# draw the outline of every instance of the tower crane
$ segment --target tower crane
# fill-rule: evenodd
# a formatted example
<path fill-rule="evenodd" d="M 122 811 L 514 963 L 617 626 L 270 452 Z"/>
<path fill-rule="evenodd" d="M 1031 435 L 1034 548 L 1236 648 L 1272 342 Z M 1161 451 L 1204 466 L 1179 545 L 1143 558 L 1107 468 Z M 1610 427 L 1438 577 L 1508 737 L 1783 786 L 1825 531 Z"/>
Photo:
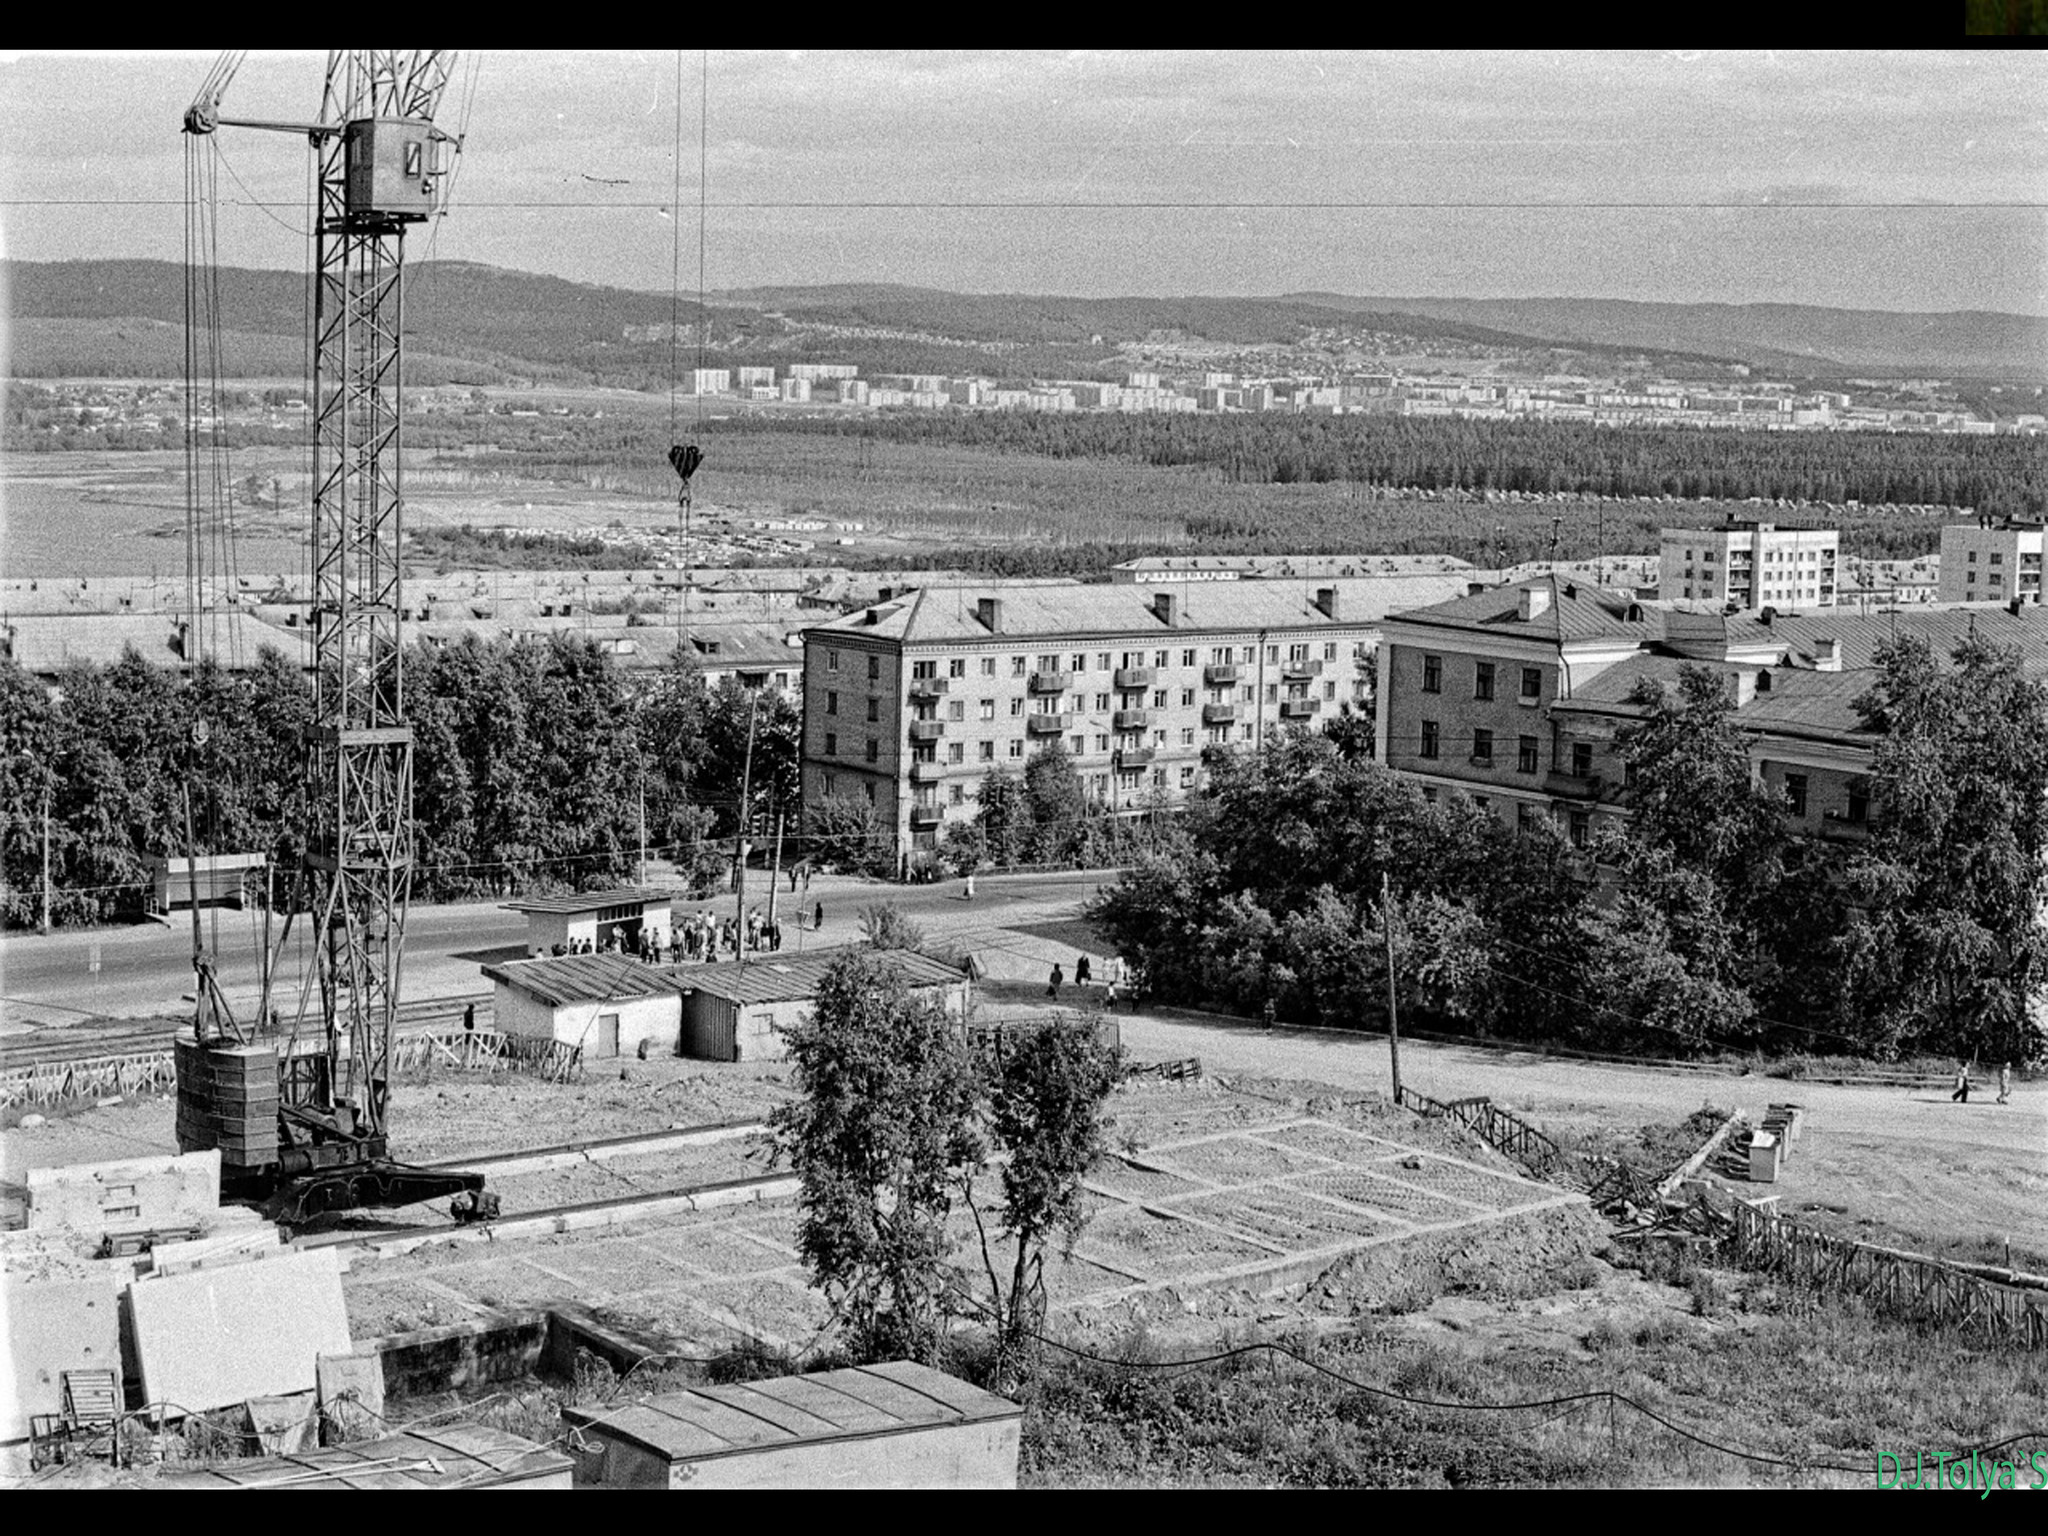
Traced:
<path fill-rule="evenodd" d="M 303 1020 L 316 983 L 322 1041 L 309 1053 L 268 1044 L 210 1042 L 206 1002 L 178 1063 L 180 1150 L 222 1149 L 224 1183 L 292 1220 L 361 1205 L 396 1205 L 453 1193 L 458 1219 L 495 1213 L 481 1175 L 414 1168 L 389 1159 L 388 1107 L 392 1029 L 400 991 L 414 842 L 412 728 L 407 724 L 402 645 L 404 254 L 406 230 L 434 216 L 459 141 L 433 124 L 455 57 L 448 50 L 330 52 L 319 119 L 293 123 L 223 117 L 220 105 L 245 56 L 223 53 L 184 118 L 184 133 L 199 138 L 229 127 L 305 134 L 318 157 L 314 216 L 311 555 L 316 707 L 305 745 L 306 849 L 294 899 L 270 960 L 282 951 L 293 913 L 304 910 L 316 925 L 314 969 L 303 983 L 296 1015 Z M 270 1017 L 272 963 L 266 963 L 258 1023 Z M 219 995 L 199 954 L 201 1000 Z"/>

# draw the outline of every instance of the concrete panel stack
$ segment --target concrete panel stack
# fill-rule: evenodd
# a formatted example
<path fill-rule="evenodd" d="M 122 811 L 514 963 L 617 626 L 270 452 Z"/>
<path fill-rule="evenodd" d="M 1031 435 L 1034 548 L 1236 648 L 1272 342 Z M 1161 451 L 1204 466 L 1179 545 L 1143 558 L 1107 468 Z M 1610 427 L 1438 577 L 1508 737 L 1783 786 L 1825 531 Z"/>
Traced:
<path fill-rule="evenodd" d="M 279 1104 L 276 1048 L 265 1045 L 206 1045 L 180 1038 L 175 1045 L 178 1144 L 183 1152 L 218 1149 L 230 1185 L 277 1163 L 279 1156 L 277 1121 Z"/>

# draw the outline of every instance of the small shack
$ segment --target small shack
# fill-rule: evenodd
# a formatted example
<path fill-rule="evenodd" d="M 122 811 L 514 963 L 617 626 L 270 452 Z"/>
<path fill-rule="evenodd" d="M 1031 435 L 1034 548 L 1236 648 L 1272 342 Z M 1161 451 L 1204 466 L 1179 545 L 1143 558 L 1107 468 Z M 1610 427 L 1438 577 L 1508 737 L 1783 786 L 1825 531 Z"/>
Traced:
<path fill-rule="evenodd" d="M 483 975 L 494 983 L 493 1018 L 496 1028 L 508 1035 L 581 1046 L 586 1060 L 636 1052 L 643 1042 L 667 1055 L 677 1049 L 679 1015 L 677 982 L 672 971 L 652 966 L 631 955 L 595 954 L 509 962 L 482 967 Z"/>
<path fill-rule="evenodd" d="M 787 1054 L 782 1031 L 809 1016 L 824 974 L 846 950 L 833 948 L 802 955 L 775 954 L 740 962 L 671 967 L 666 972 L 681 988 L 681 1054 L 700 1059 L 731 1062 L 780 1059 Z M 971 982 L 961 970 L 913 951 L 875 951 L 878 958 L 895 966 L 913 995 L 927 994 L 939 996 L 948 1012 L 964 1019 L 971 1001 Z"/>
<path fill-rule="evenodd" d="M 893 1363 L 672 1393 L 625 1408 L 562 1409 L 563 1425 L 591 1449 L 576 1454 L 576 1486 L 648 1488 L 1016 1488 L 1021 1406 L 918 1363 Z"/>
<path fill-rule="evenodd" d="M 225 902 L 239 909 L 264 892 L 268 857 L 261 853 L 211 855 L 194 858 L 144 857 L 151 877 L 148 899 L 150 912 L 163 913 L 178 907 Z"/>
<path fill-rule="evenodd" d="M 543 957 L 552 954 L 557 943 L 567 950 L 580 946 L 592 952 L 603 950 L 616 936 L 629 954 L 637 949 L 643 931 L 665 947 L 672 928 L 671 895 L 649 888 L 634 887 L 557 897 L 532 898 L 503 904 L 505 909 L 523 913 L 527 920 L 527 949 L 530 956 Z"/>
<path fill-rule="evenodd" d="M 206 1470 L 166 1475 L 151 1486 L 173 1489 L 288 1488 L 327 1490 L 359 1488 L 407 1490 L 494 1487 L 571 1488 L 574 1464 L 568 1455 L 501 1430 L 478 1425 L 441 1425 L 322 1450 L 213 1466 Z"/>

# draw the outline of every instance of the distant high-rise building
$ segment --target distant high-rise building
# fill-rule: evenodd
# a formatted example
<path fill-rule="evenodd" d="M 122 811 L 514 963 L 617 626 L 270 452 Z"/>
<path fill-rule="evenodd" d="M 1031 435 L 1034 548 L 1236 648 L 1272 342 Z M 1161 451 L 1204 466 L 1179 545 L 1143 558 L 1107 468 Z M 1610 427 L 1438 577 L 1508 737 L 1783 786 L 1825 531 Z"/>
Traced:
<path fill-rule="evenodd" d="M 1666 529 L 1661 532 L 1660 599 L 1707 599 L 1753 612 L 1769 606 L 1785 610 L 1835 606 L 1838 579 L 1839 530 L 1780 529 L 1767 522 L 1733 521 L 1714 529 Z"/>
<path fill-rule="evenodd" d="M 2041 601 L 2044 543 L 2048 543 L 2048 529 L 2039 523 L 1984 518 L 1969 522 L 1945 524 L 1941 531 L 1938 600 L 1945 602 L 2023 602 L 2037 605 Z"/>

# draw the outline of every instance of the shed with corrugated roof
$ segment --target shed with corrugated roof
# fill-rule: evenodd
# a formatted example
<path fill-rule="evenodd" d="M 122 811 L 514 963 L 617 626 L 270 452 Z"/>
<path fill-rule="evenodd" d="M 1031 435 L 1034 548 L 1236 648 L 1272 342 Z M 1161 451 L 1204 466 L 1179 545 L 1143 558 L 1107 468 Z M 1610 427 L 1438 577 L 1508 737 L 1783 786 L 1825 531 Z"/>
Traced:
<path fill-rule="evenodd" d="M 779 953 L 740 962 L 672 967 L 668 971 L 682 990 L 680 1051 L 683 1055 L 717 1061 L 780 1059 L 786 1055 L 785 1030 L 809 1017 L 827 969 L 849 950 L 840 947 L 798 955 Z M 962 970 L 913 950 L 874 951 L 875 956 L 897 970 L 911 994 L 936 997 L 950 1014 L 964 1018 L 971 1001 L 971 982 Z"/>

